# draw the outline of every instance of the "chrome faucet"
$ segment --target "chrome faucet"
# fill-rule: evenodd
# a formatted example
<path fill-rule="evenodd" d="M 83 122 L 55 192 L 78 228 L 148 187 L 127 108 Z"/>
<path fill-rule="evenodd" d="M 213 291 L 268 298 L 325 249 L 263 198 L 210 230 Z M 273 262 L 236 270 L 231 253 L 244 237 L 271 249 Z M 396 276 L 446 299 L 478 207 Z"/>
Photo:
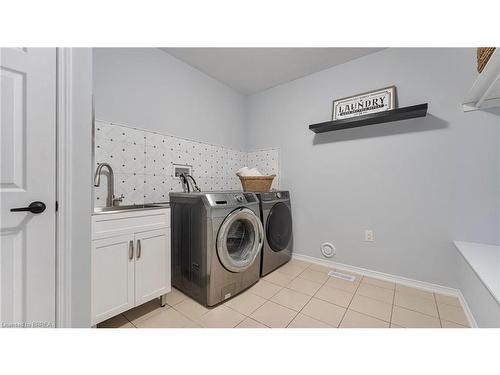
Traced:
<path fill-rule="evenodd" d="M 100 184 L 100 180 L 103 168 L 106 167 L 108 170 L 108 181 L 107 190 L 106 207 L 111 207 L 118 206 L 120 202 L 122 202 L 124 197 L 122 193 L 120 197 L 115 198 L 114 191 L 114 174 L 111 166 L 107 163 L 100 163 L 97 168 L 95 173 L 94 180 L 94 186 L 99 188 Z"/>

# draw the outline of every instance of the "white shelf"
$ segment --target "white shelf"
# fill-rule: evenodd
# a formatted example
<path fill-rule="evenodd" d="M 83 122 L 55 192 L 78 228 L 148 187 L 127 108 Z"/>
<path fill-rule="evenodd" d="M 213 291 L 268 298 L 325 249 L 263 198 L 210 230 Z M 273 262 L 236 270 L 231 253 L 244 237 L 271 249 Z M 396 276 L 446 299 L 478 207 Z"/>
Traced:
<path fill-rule="evenodd" d="M 453 241 L 456 247 L 479 278 L 487 288 L 500 305 L 500 246 L 490 245 L 478 243 L 463 242 L 459 241 Z"/>
<path fill-rule="evenodd" d="M 463 111 L 470 111 L 498 107 L 500 107 L 500 50 L 498 47 L 492 55 L 484 69 L 478 77 L 467 95 L 463 103 Z"/>

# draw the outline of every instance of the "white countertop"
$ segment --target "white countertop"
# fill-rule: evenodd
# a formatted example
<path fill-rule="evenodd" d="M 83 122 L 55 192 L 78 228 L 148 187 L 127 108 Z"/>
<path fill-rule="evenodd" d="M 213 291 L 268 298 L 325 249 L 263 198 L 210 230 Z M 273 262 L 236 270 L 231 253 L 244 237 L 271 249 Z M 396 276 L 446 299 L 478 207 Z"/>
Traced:
<path fill-rule="evenodd" d="M 500 246 L 458 241 L 453 241 L 456 247 L 487 288 L 500 305 Z"/>

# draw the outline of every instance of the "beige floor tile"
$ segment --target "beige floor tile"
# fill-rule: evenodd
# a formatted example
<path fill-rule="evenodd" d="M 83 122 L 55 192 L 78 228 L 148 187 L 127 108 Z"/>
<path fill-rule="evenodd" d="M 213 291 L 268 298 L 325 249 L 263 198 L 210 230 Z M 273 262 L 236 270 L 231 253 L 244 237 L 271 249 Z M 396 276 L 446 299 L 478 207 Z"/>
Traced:
<path fill-rule="evenodd" d="M 204 314 L 210 311 L 209 309 L 193 300 L 188 298 L 183 301 L 175 305 L 174 308 L 192 320 L 196 321 Z"/>
<path fill-rule="evenodd" d="M 230 308 L 223 305 L 220 305 L 202 316 L 196 321 L 204 327 L 209 328 L 232 328 L 236 326 L 244 320 L 245 316 Z"/>
<path fill-rule="evenodd" d="M 226 302 L 225 301 L 225 305 L 229 307 L 238 312 L 247 316 L 249 315 L 266 302 L 266 299 L 250 292 L 246 291 L 241 294 L 234 297 Z"/>
<path fill-rule="evenodd" d="M 281 289 L 276 295 L 271 298 L 271 302 L 272 301 L 286 307 L 296 311 L 300 311 L 307 303 L 310 300 L 311 296 L 286 288 Z"/>
<path fill-rule="evenodd" d="M 390 324 L 390 328 L 396 328 L 401 329 L 405 327 L 402 327 L 396 324 L 392 323 Z"/>
<path fill-rule="evenodd" d="M 96 326 L 99 328 L 135 328 L 123 314 L 120 314 L 100 323 Z"/>
<path fill-rule="evenodd" d="M 299 313 L 290 323 L 287 328 L 334 328 L 327 324 L 306 315 Z"/>
<path fill-rule="evenodd" d="M 441 320 L 441 324 L 443 328 L 470 328 L 456 323 L 447 321 L 445 320 Z"/>
<path fill-rule="evenodd" d="M 325 284 L 327 286 L 353 293 L 355 292 L 359 285 L 359 283 L 355 281 L 353 281 L 353 282 L 333 277 L 329 277 L 329 278 Z"/>
<path fill-rule="evenodd" d="M 295 277 L 299 275 L 302 271 L 303 272 L 306 267 L 293 263 L 289 262 L 278 269 L 279 272 Z"/>
<path fill-rule="evenodd" d="M 306 269 L 297 277 L 301 278 L 315 282 L 322 284 L 330 277 L 328 275 L 322 272 L 309 269 Z"/>
<path fill-rule="evenodd" d="M 414 288 L 399 284 L 396 284 L 396 291 L 403 293 L 407 293 L 419 296 L 420 297 L 429 299 L 434 300 L 434 294 L 430 292 L 415 288 Z"/>
<path fill-rule="evenodd" d="M 456 323 L 468 327 L 469 325 L 468 321 L 464 312 L 461 307 L 453 306 L 445 304 L 438 303 L 439 315 L 441 319 Z"/>
<path fill-rule="evenodd" d="M 454 306 L 459 307 L 461 307 L 461 304 L 458 298 L 453 296 L 444 295 L 435 293 L 435 295 L 437 303 L 445 304 Z"/>
<path fill-rule="evenodd" d="M 280 305 L 275 303 L 271 301 L 267 301 L 264 305 L 257 309 L 251 316 L 251 318 L 269 327 L 274 328 L 283 328 L 287 326 L 297 314 L 297 312 L 293 310 Z"/>
<path fill-rule="evenodd" d="M 327 274 L 331 271 L 335 270 L 334 269 L 333 267 L 329 267 L 317 264 L 311 263 L 308 268 L 308 269 L 313 270 L 319 272 L 323 272 L 321 273 Z"/>
<path fill-rule="evenodd" d="M 370 277 L 366 276 L 364 276 L 361 282 L 364 283 L 377 286 L 380 287 L 393 290 L 395 289 L 395 282 L 388 281 Z"/>
<path fill-rule="evenodd" d="M 397 325 L 401 327 L 410 328 L 440 328 L 441 326 L 439 319 L 431 316 L 410 310 L 398 306 L 394 306 L 393 309 L 391 324 Z"/>
<path fill-rule="evenodd" d="M 348 307 L 353 297 L 353 293 L 347 292 L 340 289 L 332 288 L 327 285 L 323 285 L 314 296 L 316 298 L 335 304 L 342 307 Z"/>
<path fill-rule="evenodd" d="M 299 267 L 303 267 L 301 268 L 305 269 L 309 267 L 311 263 L 301 260 L 296 259 L 292 259 L 286 264 L 290 264 Z"/>
<path fill-rule="evenodd" d="M 276 284 L 274 284 L 265 280 L 261 279 L 253 286 L 249 289 L 247 290 L 250 292 L 266 299 L 268 299 L 275 295 L 278 291 L 282 289 L 282 287 Z"/>
<path fill-rule="evenodd" d="M 316 298 L 312 298 L 310 302 L 305 306 L 301 312 L 306 315 L 321 321 L 333 327 L 338 327 L 345 313 L 346 309 L 341 307 L 322 300 Z"/>
<path fill-rule="evenodd" d="M 340 325 L 340 328 L 389 328 L 389 323 L 352 310 L 347 310 L 347 311 Z"/>
<path fill-rule="evenodd" d="M 312 281 L 304 279 L 298 277 L 293 280 L 290 283 L 287 287 L 288 288 L 307 295 L 311 296 L 315 294 L 323 284 Z"/>
<path fill-rule="evenodd" d="M 174 288 L 172 288 L 171 292 L 167 294 L 166 301 L 168 305 L 173 306 L 183 301 L 187 298 L 189 298 L 189 297 L 185 295 L 185 294 Z"/>
<path fill-rule="evenodd" d="M 387 303 L 392 304 L 394 295 L 394 290 L 389 289 L 362 282 L 357 290 L 356 294 L 362 295 L 368 297 Z"/>
<path fill-rule="evenodd" d="M 439 317 L 435 301 L 425 298 L 421 297 L 416 294 L 407 293 L 403 293 L 396 291 L 394 300 L 394 304 L 398 306 L 403 307 L 407 309 L 419 312 L 436 317 Z"/>
<path fill-rule="evenodd" d="M 154 299 L 142 305 L 136 307 L 123 313 L 126 318 L 135 325 L 137 325 L 136 323 L 149 318 L 156 314 L 158 314 L 170 308 L 170 306 L 161 307 L 159 299 Z"/>
<path fill-rule="evenodd" d="M 136 325 L 139 328 L 199 328 L 200 326 L 176 310 L 171 308 L 169 308 L 147 319 L 139 321 Z"/>
<path fill-rule="evenodd" d="M 392 305 L 371 298 L 356 294 L 353 299 L 349 307 L 349 309 L 365 314 L 384 321 L 390 322 L 391 315 Z"/>
<path fill-rule="evenodd" d="M 284 287 L 285 286 L 289 284 L 294 278 L 295 277 L 281 272 L 279 271 L 274 271 L 264 277 L 263 279 L 267 281 Z"/>
<path fill-rule="evenodd" d="M 248 317 L 241 322 L 234 328 L 270 328 L 255 320 Z"/>

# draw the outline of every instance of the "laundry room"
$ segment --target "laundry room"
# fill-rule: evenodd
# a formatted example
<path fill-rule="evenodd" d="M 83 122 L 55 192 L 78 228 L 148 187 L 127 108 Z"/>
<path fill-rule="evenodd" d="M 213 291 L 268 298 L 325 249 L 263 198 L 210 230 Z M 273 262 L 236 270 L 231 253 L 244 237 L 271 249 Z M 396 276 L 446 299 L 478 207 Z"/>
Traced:
<path fill-rule="evenodd" d="M 477 48 L 268 48 L 96 48 L 92 50 L 94 111 L 94 157 L 95 179 L 104 172 L 113 177 L 93 187 L 92 241 L 94 276 L 92 325 L 99 327 L 324 327 L 422 327 L 431 328 L 497 326 L 499 309 L 494 297 L 469 305 L 466 294 L 490 288 L 483 283 L 461 286 L 471 272 L 477 272 L 467 255 L 471 246 L 488 253 L 497 239 L 496 182 L 494 155 L 498 145 L 498 115 L 493 111 L 469 111 L 461 104 L 478 76 Z M 115 297 L 123 280 L 97 275 L 119 275 L 121 270 L 100 268 L 108 247 L 115 247 L 110 230 L 97 230 L 102 223 L 134 210 L 166 216 L 158 222 L 151 218 L 151 237 L 123 241 L 123 252 L 140 262 L 139 248 L 170 245 L 169 253 L 156 260 L 169 265 L 169 270 L 145 269 L 151 294 Z M 465 140 L 481 145 L 481 150 L 460 147 Z M 279 73 L 284 61 L 294 61 L 293 69 Z M 135 284 L 142 278 L 136 267 Z M 449 264 L 463 263 L 462 270 Z"/>
<path fill-rule="evenodd" d="M 298 12 L 291 27 L 281 29 L 275 21 L 291 22 L 280 7 L 269 23 L 274 5 L 267 4 L 254 14 L 250 5 L 232 17 L 203 5 L 191 9 L 185 21 L 159 4 L 127 14 L 125 5 L 119 3 L 109 12 L 80 13 L 80 38 L 72 34 L 67 19 L 55 18 L 53 36 L 45 35 L 51 27 L 35 17 L 30 21 L 42 40 L 32 43 L 0 31 L 1 177 L 0 328 L 11 328 L 0 343 L 0 353 L 23 352 L 26 344 L 34 347 L 39 359 L 52 344 L 29 329 L 46 328 L 66 358 L 74 366 L 77 352 L 96 351 L 95 357 L 117 358 L 124 353 L 149 365 L 168 355 L 168 371 L 185 371 L 188 364 L 200 371 L 220 357 L 228 368 L 249 370 L 268 362 L 276 373 L 282 365 L 308 371 L 314 357 L 331 373 L 331 358 L 366 364 L 348 352 L 359 345 L 361 355 L 389 350 L 407 363 L 423 353 L 430 358 L 445 348 L 452 352 L 437 365 L 446 368 L 457 356 L 472 361 L 466 350 L 479 350 L 478 337 L 487 351 L 495 347 L 500 326 L 500 39 L 487 11 L 475 29 L 445 15 L 451 34 L 441 38 L 443 24 L 421 9 L 413 9 L 407 28 L 400 17 L 386 18 L 394 6 L 372 10 L 383 18 L 347 21 L 339 18 L 338 6 L 320 15 L 287 4 L 290 12 Z M 251 355 L 256 344 L 262 360 L 244 367 L 240 354 Z M 415 20 L 417 16 L 429 23 L 429 36 Z M 282 352 L 295 358 L 281 361 Z"/>

